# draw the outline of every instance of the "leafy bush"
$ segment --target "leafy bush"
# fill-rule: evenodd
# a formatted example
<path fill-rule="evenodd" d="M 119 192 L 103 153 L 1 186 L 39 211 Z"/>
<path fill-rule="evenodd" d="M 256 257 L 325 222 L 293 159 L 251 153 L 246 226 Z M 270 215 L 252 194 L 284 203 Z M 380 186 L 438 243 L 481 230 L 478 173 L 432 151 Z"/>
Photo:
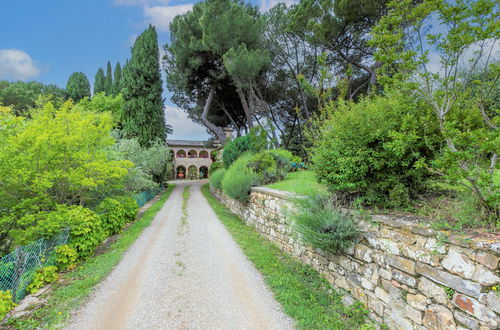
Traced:
<path fill-rule="evenodd" d="M 47 267 L 41 268 L 37 270 L 33 278 L 31 283 L 27 286 L 26 290 L 31 294 L 36 293 L 39 289 L 43 287 L 47 284 L 55 282 L 59 277 L 57 273 L 57 266 L 49 266 Z"/>
<path fill-rule="evenodd" d="M 330 195 L 314 193 L 316 194 L 310 194 L 304 198 L 298 198 L 293 201 L 297 209 L 289 213 L 292 220 L 292 227 L 294 231 L 305 243 L 317 248 L 334 253 L 340 252 L 350 247 L 353 243 L 358 233 L 357 229 L 352 216 L 343 213 L 335 208 Z"/>
<path fill-rule="evenodd" d="M 439 135 L 435 123 L 428 118 L 432 116 L 432 112 L 425 104 L 402 94 L 391 93 L 385 96 L 368 97 L 357 103 L 349 102 L 341 103 L 337 106 L 329 105 L 330 117 L 321 124 L 321 133 L 312 150 L 313 168 L 320 182 L 328 184 L 331 189 L 337 192 L 360 195 L 366 204 L 374 204 L 386 207 L 404 206 L 408 201 L 425 187 L 426 180 L 432 176 L 427 169 L 427 161 L 434 159 L 436 150 L 439 150 Z"/>
<path fill-rule="evenodd" d="M 85 258 L 91 255 L 99 244 L 103 241 L 106 236 L 106 233 L 102 226 L 102 222 L 99 216 L 91 210 L 80 206 L 74 206 L 69 209 L 68 215 L 71 220 L 71 224 L 69 245 L 77 251 L 79 257 Z"/>
<path fill-rule="evenodd" d="M 252 186 L 257 183 L 258 179 L 257 174 L 249 167 L 254 155 L 248 154 L 242 156 L 236 160 L 226 172 L 222 180 L 221 185 L 224 193 L 230 197 L 242 202 L 248 201 L 250 191 Z"/>
<path fill-rule="evenodd" d="M 118 200 L 111 198 L 106 198 L 97 206 L 96 211 L 100 218 L 102 222 L 102 227 L 106 233 L 107 236 L 112 235 L 119 233 L 124 226 L 127 220 L 126 215 L 126 211 L 122 204 Z"/>
<path fill-rule="evenodd" d="M 278 149 L 276 150 L 266 150 L 254 155 L 252 160 L 249 166 L 255 171 L 258 176 L 258 184 L 267 184 L 279 181 L 284 179 L 291 168 L 291 160 L 293 156 L 289 151 Z"/>
<path fill-rule="evenodd" d="M 124 209 L 124 214 L 126 223 L 127 222 L 131 222 L 135 220 L 138 213 L 139 208 L 136 200 L 133 198 L 129 196 L 118 196 L 120 197 L 116 197 L 116 198 L 122 205 Z"/>
<path fill-rule="evenodd" d="M 13 302 L 12 295 L 9 289 L 6 291 L 0 291 L 0 320 L 2 320 L 7 314 L 12 309 L 18 305 Z"/>
<path fill-rule="evenodd" d="M 217 170 L 224 167 L 224 164 L 221 162 L 214 162 L 210 165 L 209 172 L 210 176 L 213 173 Z"/>
<path fill-rule="evenodd" d="M 221 184 L 227 170 L 225 168 L 222 168 L 218 169 L 210 175 L 209 182 L 211 187 L 216 189 L 220 189 L 222 188 Z"/>
<path fill-rule="evenodd" d="M 65 269 L 69 270 L 74 268 L 76 265 L 78 257 L 78 254 L 75 249 L 70 246 L 66 244 L 56 247 L 55 251 L 56 257 L 56 262 L 59 268 L 61 269 Z"/>
<path fill-rule="evenodd" d="M 244 136 L 238 137 L 233 140 L 228 142 L 225 146 L 223 151 L 222 158 L 225 167 L 228 168 L 242 155 L 248 152 L 255 153 L 260 151 L 266 148 L 267 142 L 267 134 L 262 127 L 255 127 L 250 130 L 250 133 Z"/>

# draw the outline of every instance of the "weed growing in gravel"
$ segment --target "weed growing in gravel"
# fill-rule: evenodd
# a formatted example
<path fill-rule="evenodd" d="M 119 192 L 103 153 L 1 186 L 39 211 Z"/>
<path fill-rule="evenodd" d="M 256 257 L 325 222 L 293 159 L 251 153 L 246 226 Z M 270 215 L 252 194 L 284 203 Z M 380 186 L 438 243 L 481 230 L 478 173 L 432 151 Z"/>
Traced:
<path fill-rule="evenodd" d="M 281 304 L 285 313 L 295 319 L 298 329 L 375 329 L 366 316 L 368 311 L 360 302 L 350 307 L 345 307 L 342 303 L 342 296 L 332 289 L 331 285 L 315 270 L 294 260 L 288 255 L 280 250 L 277 246 L 260 236 L 253 228 L 248 226 L 224 206 L 210 193 L 208 185 L 203 185 L 202 191 L 209 204 L 244 252 L 248 258 L 262 274 L 267 284 L 274 293 L 275 297 Z"/>
<path fill-rule="evenodd" d="M 188 225 L 187 219 L 188 215 L 187 209 L 187 205 L 190 195 L 190 190 L 189 192 L 190 186 L 188 185 L 184 187 L 182 194 L 182 213 L 180 221 L 180 227 L 177 234 L 180 236 L 184 235 L 185 231 L 185 229 Z"/>
<path fill-rule="evenodd" d="M 122 233 L 120 238 L 116 242 L 106 253 L 98 256 L 89 258 L 73 271 L 62 276 L 63 281 L 55 286 L 53 291 L 48 297 L 47 303 L 41 308 L 36 311 L 32 316 L 9 321 L 9 325 L 19 329 L 38 329 L 42 328 L 47 329 L 59 328 L 60 325 L 67 320 L 73 310 L 79 307 L 87 296 L 91 293 L 95 285 L 105 278 L 119 262 L 122 256 L 135 241 L 146 227 L 148 227 L 163 205 L 167 200 L 175 186 L 170 184 L 166 191 L 143 215 L 141 219 L 133 223 Z"/>

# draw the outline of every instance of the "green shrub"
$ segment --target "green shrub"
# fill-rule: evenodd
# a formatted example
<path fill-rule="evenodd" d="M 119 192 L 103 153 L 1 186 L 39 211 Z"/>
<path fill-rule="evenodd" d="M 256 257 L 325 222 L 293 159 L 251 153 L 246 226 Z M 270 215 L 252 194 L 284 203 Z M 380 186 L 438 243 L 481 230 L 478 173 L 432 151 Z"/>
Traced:
<path fill-rule="evenodd" d="M 2 320 L 7 314 L 12 309 L 18 305 L 13 302 L 12 295 L 9 289 L 6 291 L 0 291 L 0 320 Z"/>
<path fill-rule="evenodd" d="M 313 168 L 320 182 L 325 183 L 336 192 L 360 196 L 365 203 L 389 207 L 404 206 L 413 197 L 423 190 L 427 181 L 432 176 L 427 169 L 427 162 L 433 160 L 439 147 L 439 137 L 436 124 L 429 119 L 433 114 L 426 105 L 402 94 L 392 93 L 385 96 L 368 97 L 356 103 L 351 102 L 341 103 L 336 107 L 330 106 L 330 118 L 321 123 L 321 132 L 312 149 Z"/>
<path fill-rule="evenodd" d="M 72 269 L 76 267 L 78 256 L 78 254 L 75 249 L 70 246 L 66 244 L 56 247 L 55 252 L 56 258 L 56 262 L 58 266 L 58 268 L 64 270 L 64 269 L 68 270 Z"/>
<path fill-rule="evenodd" d="M 211 187 L 217 189 L 222 189 L 222 188 L 221 184 L 226 172 L 226 169 L 224 168 L 220 168 L 211 174 L 209 181 Z"/>
<path fill-rule="evenodd" d="M 55 282 L 59 277 L 57 273 L 57 266 L 49 266 L 43 268 L 37 269 L 36 273 L 31 282 L 26 289 L 30 294 L 36 293 L 39 289 L 43 287 L 47 284 Z"/>
<path fill-rule="evenodd" d="M 336 253 L 343 251 L 352 245 L 358 233 L 354 220 L 350 215 L 343 213 L 334 206 L 331 195 L 314 193 L 304 197 L 295 199 L 294 204 L 297 209 L 290 213 L 290 217 L 292 221 L 292 227 L 296 235 L 307 244 L 315 248 L 319 248 L 325 251 Z"/>
<path fill-rule="evenodd" d="M 246 153 L 255 153 L 260 151 L 266 148 L 267 142 L 267 134 L 262 127 L 258 126 L 251 129 L 249 134 L 244 136 L 238 137 L 233 140 L 228 142 L 225 146 L 223 151 L 222 158 L 225 168 L 229 168 L 239 157 Z"/>
<path fill-rule="evenodd" d="M 275 149 L 277 150 L 268 150 L 262 151 L 253 156 L 252 160 L 249 166 L 255 171 L 258 176 L 258 184 L 268 184 L 283 180 L 291 169 L 291 160 L 293 156 L 288 150 Z"/>
<path fill-rule="evenodd" d="M 251 187 L 257 183 L 258 179 L 257 174 L 249 167 L 249 163 L 253 160 L 253 155 L 248 154 L 242 156 L 234 162 L 226 172 L 222 180 L 221 185 L 224 193 L 230 197 L 242 202 L 248 201 Z"/>
<path fill-rule="evenodd" d="M 71 224 L 69 245 L 77 251 L 79 257 L 85 258 L 91 255 L 99 244 L 103 241 L 106 236 L 106 233 L 103 228 L 101 219 L 96 213 L 89 209 L 78 206 L 74 206 L 69 209 L 68 216 L 71 220 L 72 226 Z"/>
<path fill-rule="evenodd" d="M 106 198 L 97 206 L 96 211 L 99 215 L 102 222 L 102 226 L 105 231 L 107 236 L 116 234 L 120 232 L 124 226 L 126 222 L 126 213 L 125 209 L 121 203 L 117 200 L 112 198 Z"/>
<path fill-rule="evenodd" d="M 217 170 L 224 167 L 224 165 L 223 163 L 218 161 L 219 162 L 214 162 L 210 165 L 209 172 L 210 176 L 213 173 Z"/>
<path fill-rule="evenodd" d="M 125 219 L 126 222 L 131 222 L 135 220 L 138 213 L 139 208 L 136 200 L 133 198 L 129 196 L 118 196 L 120 197 L 116 197 L 116 198 L 122 205 L 124 209 Z"/>

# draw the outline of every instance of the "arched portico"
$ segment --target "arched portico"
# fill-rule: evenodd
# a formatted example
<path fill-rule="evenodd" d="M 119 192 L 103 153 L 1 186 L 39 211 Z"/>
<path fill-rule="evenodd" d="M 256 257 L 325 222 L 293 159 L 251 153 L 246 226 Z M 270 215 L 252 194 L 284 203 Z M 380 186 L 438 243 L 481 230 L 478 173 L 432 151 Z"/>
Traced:
<path fill-rule="evenodd" d="M 186 169 L 185 167 L 181 165 L 176 168 L 176 179 L 185 179 L 186 177 Z"/>
<path fill-rule="evenodd" d="M 208 172 L 209 170 L 207 166 L 201 166 L 199 170 L 200 175 L 200 179 L 201 178 L 203 179 L 208 178 Z"/>
<path fill-rule="evenodd" d="M 176 154 L 176 157 L 179 158 L 186 158 L 186 151 L 181 149 L 182 150 L 178 150 Z"/>

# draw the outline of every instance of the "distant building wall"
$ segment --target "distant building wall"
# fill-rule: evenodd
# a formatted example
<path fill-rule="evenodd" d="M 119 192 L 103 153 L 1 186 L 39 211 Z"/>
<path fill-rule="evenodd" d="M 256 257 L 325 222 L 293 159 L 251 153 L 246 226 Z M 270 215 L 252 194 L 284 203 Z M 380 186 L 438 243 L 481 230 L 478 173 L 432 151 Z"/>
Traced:
<path fill-rule="evenodd" d="M 174 173 L 174 177 L 177 179 L 194 178 L 198 178 L 203 174 L 208 178 L 208 170 L 212 164 L 212 160 L 210 155 L 213 150 L 217 150 L 217 147 L 206 147 L 203 141 L 175 140 L 167 140 L 167 143 L 172 151 L 173 155 Z"/>

